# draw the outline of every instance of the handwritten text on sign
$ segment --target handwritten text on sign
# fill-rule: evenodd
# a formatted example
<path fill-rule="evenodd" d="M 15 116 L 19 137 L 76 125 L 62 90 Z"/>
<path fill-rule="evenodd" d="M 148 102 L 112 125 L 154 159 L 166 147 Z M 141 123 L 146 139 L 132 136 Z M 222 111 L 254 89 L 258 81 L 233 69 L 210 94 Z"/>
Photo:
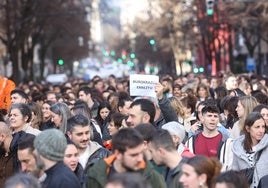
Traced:
<path fill-rule="evenodd" d="M 155 84 L 159 82 L 159 77 L 154 75 L 144 75 L 132 74 L 134 75 L 130 75 L 130 95 L 133 96 L 143 96 L 156 97 L 155 88 Z"/>

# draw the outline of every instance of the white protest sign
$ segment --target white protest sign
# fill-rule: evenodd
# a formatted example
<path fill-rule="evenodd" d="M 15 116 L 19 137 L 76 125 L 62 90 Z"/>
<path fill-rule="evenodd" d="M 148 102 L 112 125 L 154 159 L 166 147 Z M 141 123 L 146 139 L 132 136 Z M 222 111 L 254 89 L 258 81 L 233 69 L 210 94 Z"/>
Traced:
<path fill-rule="evenodd" d="M 145 96 L 152 97 L 156 98 L 155 85 L 155 84 L 159 82 L 159 76 L 151 75 L 146 75 L 132 74 L 134 75 L 130 75 L 130 96 Z"/>

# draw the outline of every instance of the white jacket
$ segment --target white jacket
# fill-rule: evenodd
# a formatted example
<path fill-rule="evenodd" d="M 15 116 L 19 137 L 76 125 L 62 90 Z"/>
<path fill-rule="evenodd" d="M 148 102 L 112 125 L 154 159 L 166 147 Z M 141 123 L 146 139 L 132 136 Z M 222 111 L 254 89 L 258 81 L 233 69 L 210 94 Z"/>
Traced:
<path fill-rule="evenodd" d="M 217 152 L 217 156 L 220 161 L 222 164 L 222 171 L 226 171 L 232 169 L 233 155 L 232 149 L 233 139 L 231 138 L 229 138 L 225 135 L 221 133 L 222 135 L 222 139 L 218 146 Z M 192 136 L 187 140 L 186 145 L 189 148 L 190 152 L 194 153 L 195 154 L 194 148 L 195 146 L 195 140 L 198 134 L 202 134 L 202 132 L 199 132 L 199 133 Z"/>

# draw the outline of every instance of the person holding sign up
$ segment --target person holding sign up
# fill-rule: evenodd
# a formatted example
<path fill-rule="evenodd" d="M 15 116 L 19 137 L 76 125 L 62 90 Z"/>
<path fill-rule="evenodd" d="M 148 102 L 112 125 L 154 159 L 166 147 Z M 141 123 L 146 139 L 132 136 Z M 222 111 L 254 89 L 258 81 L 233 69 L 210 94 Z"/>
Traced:
<path fill-rule="evenodd" d="M 130 96 L 140 96 L 134 100 L 130 106 L 129 112 L 129 116 L 127 122 L 131 127 L 135 127 L 142 123 L 150 123 L 155 126 L 156 129 L 160 129 L 162 126 L 164 124 L 171 121 L 178 121 L 176 113 L 172 107 L 168 99 L 163 94 L 164 90 L 163 86 L 159 82 L 159 77 L 152 75 L 130 75 Z"/>

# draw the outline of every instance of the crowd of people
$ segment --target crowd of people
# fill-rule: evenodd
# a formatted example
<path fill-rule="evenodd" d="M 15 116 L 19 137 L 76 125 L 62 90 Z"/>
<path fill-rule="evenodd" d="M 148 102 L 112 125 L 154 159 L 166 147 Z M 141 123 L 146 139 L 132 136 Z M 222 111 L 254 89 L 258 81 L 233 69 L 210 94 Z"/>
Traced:
<path fill-rule="evenodd" d="M 112 74 L 106 79 L 96 76 L 87 82 L 80 79 L 71 80 L 61 85 L 39 84 L 32 82 L 20 84 L 10 92 L 10 104 L 8 108 L 0 110 L 0 187 L 9 188 L 50 188 L 54 187 L 63 188 L 182 188 L 264 188 L 268 179 L 268 164 L 266 160 L 268 149 L 268 89 L 266 79 L 255 75 L 244 74 L 240 75 L 228 74 L 216 77 L 209 77 L 191 73 L 182 77 L 166 75 L 160 76 L 159 83 L 155 83 L 153 88 L 157 98 L 145 96 L 131 96 L 129 90 L 129 78 L 117 78 Z"/>

